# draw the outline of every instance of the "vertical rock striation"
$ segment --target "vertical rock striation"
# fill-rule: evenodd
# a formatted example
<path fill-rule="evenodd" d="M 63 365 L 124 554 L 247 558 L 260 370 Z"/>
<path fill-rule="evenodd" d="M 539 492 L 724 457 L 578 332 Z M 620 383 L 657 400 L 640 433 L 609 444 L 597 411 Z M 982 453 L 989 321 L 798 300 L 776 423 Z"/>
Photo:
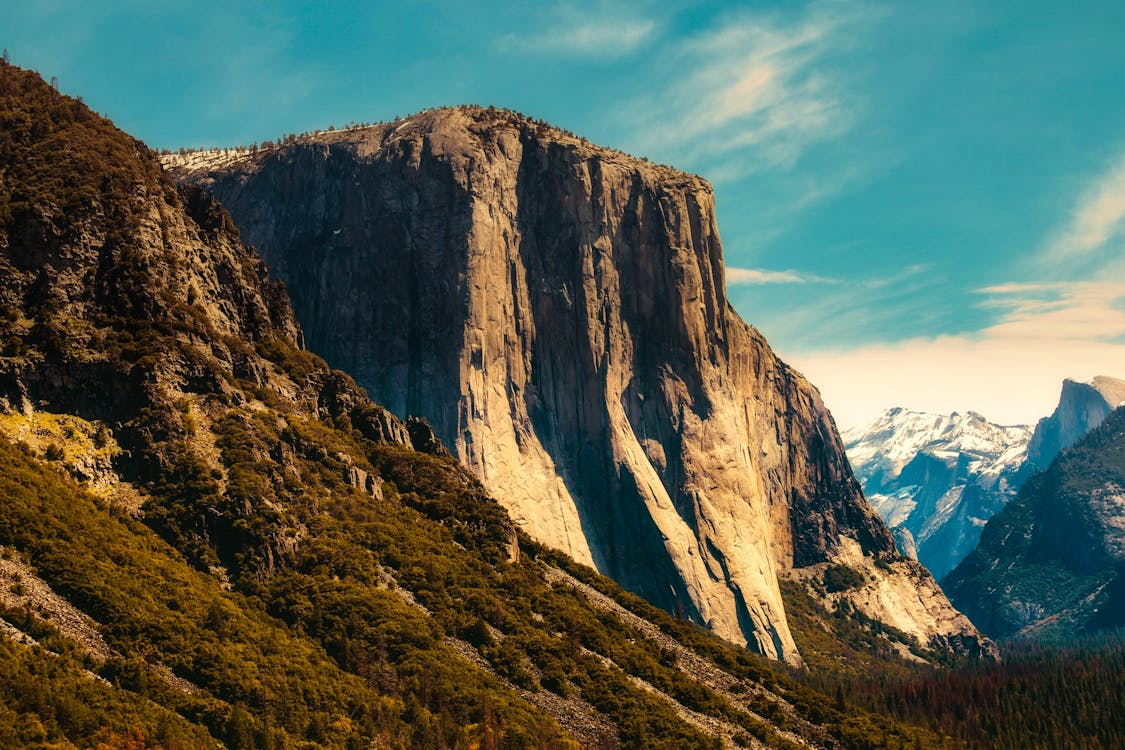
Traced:
<path fill-rule="evenodd" d="M 1037 425 L 1028 448 L 1027 469 L 1034 471 L 1044 469 L 1051 463 L 1058 453 L 1072 445 L 1089 432 L 1096 428 L 1114 409 L 1125 404 L 1125 381 L 1107 376 L 1098 376 L 1088 383 L 1067 379 L 1063 381 L 1059 403 L 1051 416 L 1041 419 Z"/>
<path fill-rule="evenodd" d="M 311 349 L 350 373 L 393 413 L 424 415 L 439 436 L 534 537 L 594 566 L 651 601 L 776 658 L 799 661 L 779 591 L 778 577 L 791 569 L 828 563 L 844 549 L 867 560 L 897 560 L 891 536 L 864 499 L 848 465 L 834 424 L 812 385 L 776 357 L 760 334 L 737 316 L 728 304 L 711 188 L 703 179 L 621 155 L 509 112 L 465 107 L 432 111 L 390 124 L 306 136 L 284 147 L 237 155 L 225 151 L 165 159 L 179 180 L 208 188 L 230 210 L 246 239 L 259 248 L 275 275 L 286 282 Z M 931 613 L 915 622 L 920 640 L 974 636 L 927 577 Z"/>

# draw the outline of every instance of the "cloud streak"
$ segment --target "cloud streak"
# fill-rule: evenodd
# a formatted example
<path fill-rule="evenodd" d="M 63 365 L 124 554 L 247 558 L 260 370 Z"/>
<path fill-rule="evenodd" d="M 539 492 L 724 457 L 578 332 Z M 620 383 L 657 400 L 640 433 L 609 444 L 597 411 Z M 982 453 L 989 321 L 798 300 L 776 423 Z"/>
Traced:
<path fill-rule="evenodd" d="M 1070 222 L 1051 243 L 1043 259 L 1049 263 L 1087 257 L 1104 248 L 1111 239 L 1118 237 L 1125 228 L 1125 153 L 1097 180 L 1095 185 L 1083 196 L 1075 210 Z"/>
<path fill-rule="evenodd" d="M 795 284 L 818 283 L 832 283 L 832 280 L 822 277 L 790 270 L 779 271 L 760 269 L 732 267 L 726 267 L 726 279 L 728 286 L 758 285 L 765 284 Z"/>
<path fill-rule="evenodd" d="M 1011 283 L 981 288 L 982 304 L 1000 311 L 996 322 L 975 332 L 868 345 L 844 351 L 821 350 L 796 353 L 788 359 L 822 389 L 825 401 L 842 426 L 864 424 L 893 405 L 941 413 L 971 409 L 1001 423 L 1032 423 L 1052 410 L 1063 377 L 1088 379 L 1098 374 L 1125 376 L 1125 282 L 1074 282 L 1033 284 Z"/>
<path fill-rule="evenodd" d="M 542 32 L 528 34 L 507 34 L 496 40 L 495 47 L 502 52 L 513 52 L 526 55 L 542 55 L 607 60 L 615 60 L 632 54 L 649 42 L 659 28 L 655 21 L 624 9 L 592 10 L 563 5 L 554 7 L 550 14 L 551 22 Z"/>
<path fill-rule="evenodd" d="M 791 168 L 811 143 L 841 134 L 852 124 L 852 103 L 845 101 L 841 83 L 833 76 L 826 60 L 842 41 L 853 19 L 834 5 L 812 4 L 799 19 L 775 15 L 741 14 L 725 18 L 720 24 L 680 43 L 670 54 L 673 63 L 659 97 L 641 97 L 628 107 L 642 133 L 641 150 L 668 154 L 688 163 L 712 162 L 725 179 L 734 179 L 761 168 Z M 732 155 L 750 155 L 754 158 L 731 162 Z"/>

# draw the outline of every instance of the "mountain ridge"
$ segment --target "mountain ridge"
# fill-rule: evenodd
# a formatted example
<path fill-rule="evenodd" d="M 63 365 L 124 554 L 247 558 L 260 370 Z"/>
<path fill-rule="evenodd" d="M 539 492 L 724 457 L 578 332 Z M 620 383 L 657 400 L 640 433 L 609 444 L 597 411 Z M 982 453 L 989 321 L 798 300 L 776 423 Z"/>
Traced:
<path fill-rule="evenodd" d="M 944 580 L 944 587 L 980 627 L 1000 637 L 1056 639 L 1125 625 L 1125 605 L 1121 575 L 1125 564 L 1125 408 L 1118 407 L 1095 428 L 1058 454 L 1046 470 L 1031 476 L 1007 507 L 986 524 L 979 546 Z"/>
<path fill-rule="evenodd" d="M 895 406 L 867 427 L 851 429 L 842 436 L 848 455 L 867 496 L 905 548 L 914 548 L 917 556 L 937 578 L 944 575 L 975 547 L 981 526 L 1015 494 L 1031 431 L 1024 425 L 993 425 L 977 412 L 954 412 L 948 416 L 924 413 Z"/>

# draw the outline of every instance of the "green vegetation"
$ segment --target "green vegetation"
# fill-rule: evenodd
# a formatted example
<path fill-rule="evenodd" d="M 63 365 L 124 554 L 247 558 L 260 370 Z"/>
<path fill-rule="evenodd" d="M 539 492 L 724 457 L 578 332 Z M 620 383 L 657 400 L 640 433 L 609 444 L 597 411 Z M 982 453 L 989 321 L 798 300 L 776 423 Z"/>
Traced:
<path fill-rule="evenodd" d="M 790 581 L 782 584 L 790 624 L 809 669 L 794 676 L 821 695 L 837 695 L 844 703 L 899 720 L 906 726 L 923 727 L 946 740 L 938 747 L 963 747 L 999 750 L 1122 747 L 1121 707 L 1125 694 L 1125 632 L 1088 637 L 1074 645 L 1050 648 L 1023 643 L 1004 645 L 1002 662 L 955 661 L 940 669 L 899 659 L 889 641 L 856 619 L 857 613 L 843 608 L 829 614 L 810 597 L 802 584 Z M 921 739 L 904 747 L 929 746 L 929 741 Z M 905 636 L 891 632 L 890 637 L 901 642 Z"/>
<path fill-rule="evenodd" d="M 838 593 L 856 588 L 864 584 L 866 580 L 862 573 L 846 565 L 840 564 L 834 564 L 827 567 L 824 574 L 824 585 L 827 592 L 832 593 Z"/>
<path fill-rule="evenodd" d="M 55 633 L 47 632 L 41 622 L 25 616 L 24 627 L 35 632 L 42 646 L 26 647 L 6 638 L 0 638 L 0 747 L 13 748 L 48 747 L 66 748 L 77 747 L 182 748 L 212 748 L 218 744 L 207 732 L 173 712 L 157 705 L 137 693 L 116 688 L 88 673 L 76 646 Z M 4 619 L 20 621 L 19 613 L 4 612 Z"/>
<path fill-rule="evenodd" d="M 984 527 L 979 545 L 943 582 L 950 599 L 983 630 L 1001 639 L 1025 634 L 1042 642 L 1067 643 L 1091 629 L 1117 627 L 1123 623 L 1120 614 L 1125 607 L 1125 591 L 1120 581 L 1121 566 L 1111 553 L 1114 518 L 1099 496 L 1125 484 L 1125 408 L 1118 408 L 1099 427 L 1059 455 L 1047 469 L 1027 480 L 1016 497 Z"/>
<path fill-rule="evenodd" d="M 96 206 L 128 208 L 135 185 L 160 179 L 160 169 L 155 160 L 140 157 L 150 152 L 144 144 L 123 134 L 107 119 L 92 112 L 80 101 L 62 95 L 44 83 L 36 73 L 0 61 L 0 172 L 3 176 L 4 190 L 0 190 L 0 227 L 37 213 L 42 220 L 65 222 L 71 214 L 84 215 Z M 122 219 L 131 224 L 131 216 L 115 214 L 104 217 L 109 228 Z"/>
<path fill-rule="evenodd" d="M 363 729 L 392 731 L 398 728 L 384 720 L 394 704 L 370 691 L 359 678 L 342 673 L 319 649 L 295 636 L 242 596 L 223 591 L 215 579 L 186 567 L 177 553 L 135 520 L 115 513 L 5 441 L 0 441 L 0 497 L 0 544 L 15 548 L 54 588 L 101 623 L 103 636 L 129 663 L 103 665 L 125 689 L 177 712 L 231 746 L 291 746 L 296 739 L 319 739 L 337 746 L 364 735 Z M 184 694 L 169 687 L 146 666 L 149 661 L 162 663 L 202 688 L 199 695 Z M 116 726 L 108 712 L 102 717 L 106 726 Z"/>
<path fill-rule="evenodd" d="M 865 674 L 866 669 L 905 676 L 917 673 L 890 646 L 848 615 L 829 616 L 805 594 L 803 600 L 794 595 L 804 590 L 799 584 L 782 582 L 791 626 L 810 669 L 791 671 L 759 655 L 722 641 L 694 624 L 676 618 L 644 600 L 620 589 L 616 584 L 554 551 L 540 550 L 540 554 L 633 613 L 657 625 L 661 631 L 705 657 L 748 686 L 759 685 L 769 689 L 794 708 L 800 720 L 785 713 L 782 703 L 764 696 L 753 698 L 752 709 L 760 716 L 768 718 L 773 726 L 798 733 L 830 747 L 834 742 L 846 748 L 957 747 L 957 742 L 842 701 L 839 690 L 844 683 L 837 668 L 843 664 L 852 674 Z M 773 747 L 785 747 L 787 740 L 771 727 L 737 721 L 753 736 Z M 840 632 L 825 630 L 821 624 L 827 619 L 836 619 Z M 804 612 L 793 612 L 793 601 L 804 602 Z M 820 641 L 810 641 L 804 635 L 820 632 Z M 813 648 L 817 642 L 824 651 Z"/>
<path fill-rule="evenodd" d="M 870 679 L 849 685 L 848 694 L 865 706 L 938 731 L 962 738 L 969 747 L 996 750 L 1080 750 L 1088 748 L 1116 748 L 1125 746 L 1125 728 L 1120 711 L 1125 702 L 1125 634 L 1119 631 L 1061 648 L 1047 648 L 1025 643 L 1008 645 L 1003 662 L 918 674 L 906 679 Z"/>

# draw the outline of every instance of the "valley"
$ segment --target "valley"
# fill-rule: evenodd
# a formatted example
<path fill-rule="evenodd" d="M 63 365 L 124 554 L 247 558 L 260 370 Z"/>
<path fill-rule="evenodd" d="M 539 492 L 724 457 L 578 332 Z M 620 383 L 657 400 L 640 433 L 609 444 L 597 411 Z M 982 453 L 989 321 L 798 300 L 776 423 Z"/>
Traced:
<path fill-rule="evenodd" d="M 731 305 L 709 182 L 609 149 L 514 112 L 474 106 L 434 109 L 391 123 L 317 132 L 256 149 L 160 156 L 81 102 L 6 59 L 0 64 L 0 593 L 0 748 L 895 748 L 1028 747 L 1040 737 L 1111 747 L 1120 740 L 1121 409 L 1077 408 L 1088 428 L 1072 439 L 1068 407 L 1035 430 L 994 427 L 973 413 L 959 419 L 890 412 L 888 426 L 847 443 L 868 453 L 854 476 L 833 418 L 814 385 L 782 361 Z M 970 503 L 960 514 L 981 531 L 981 544 L 944 581 L 952 602 L 923 565 L 902 552 L 876 510 L 937 474 L 967 502 L 970 485 L 1002 491 L 990 521 Z M 1011 494 L 1012 468 L 1028 443 L 1049 466 Z M 1046 653 L 993 638 L 1059 636 L 1068 647 Z M 880 475 L 887 491 L 872 508 L 860 484 Z M 1043 578 L 1016 580 L 1026 557 L 1043 566 Z M 1078 554 L 1042 529 L 1081 535 Z M 906 519 L 935 498 L 917 493 Z"/>

